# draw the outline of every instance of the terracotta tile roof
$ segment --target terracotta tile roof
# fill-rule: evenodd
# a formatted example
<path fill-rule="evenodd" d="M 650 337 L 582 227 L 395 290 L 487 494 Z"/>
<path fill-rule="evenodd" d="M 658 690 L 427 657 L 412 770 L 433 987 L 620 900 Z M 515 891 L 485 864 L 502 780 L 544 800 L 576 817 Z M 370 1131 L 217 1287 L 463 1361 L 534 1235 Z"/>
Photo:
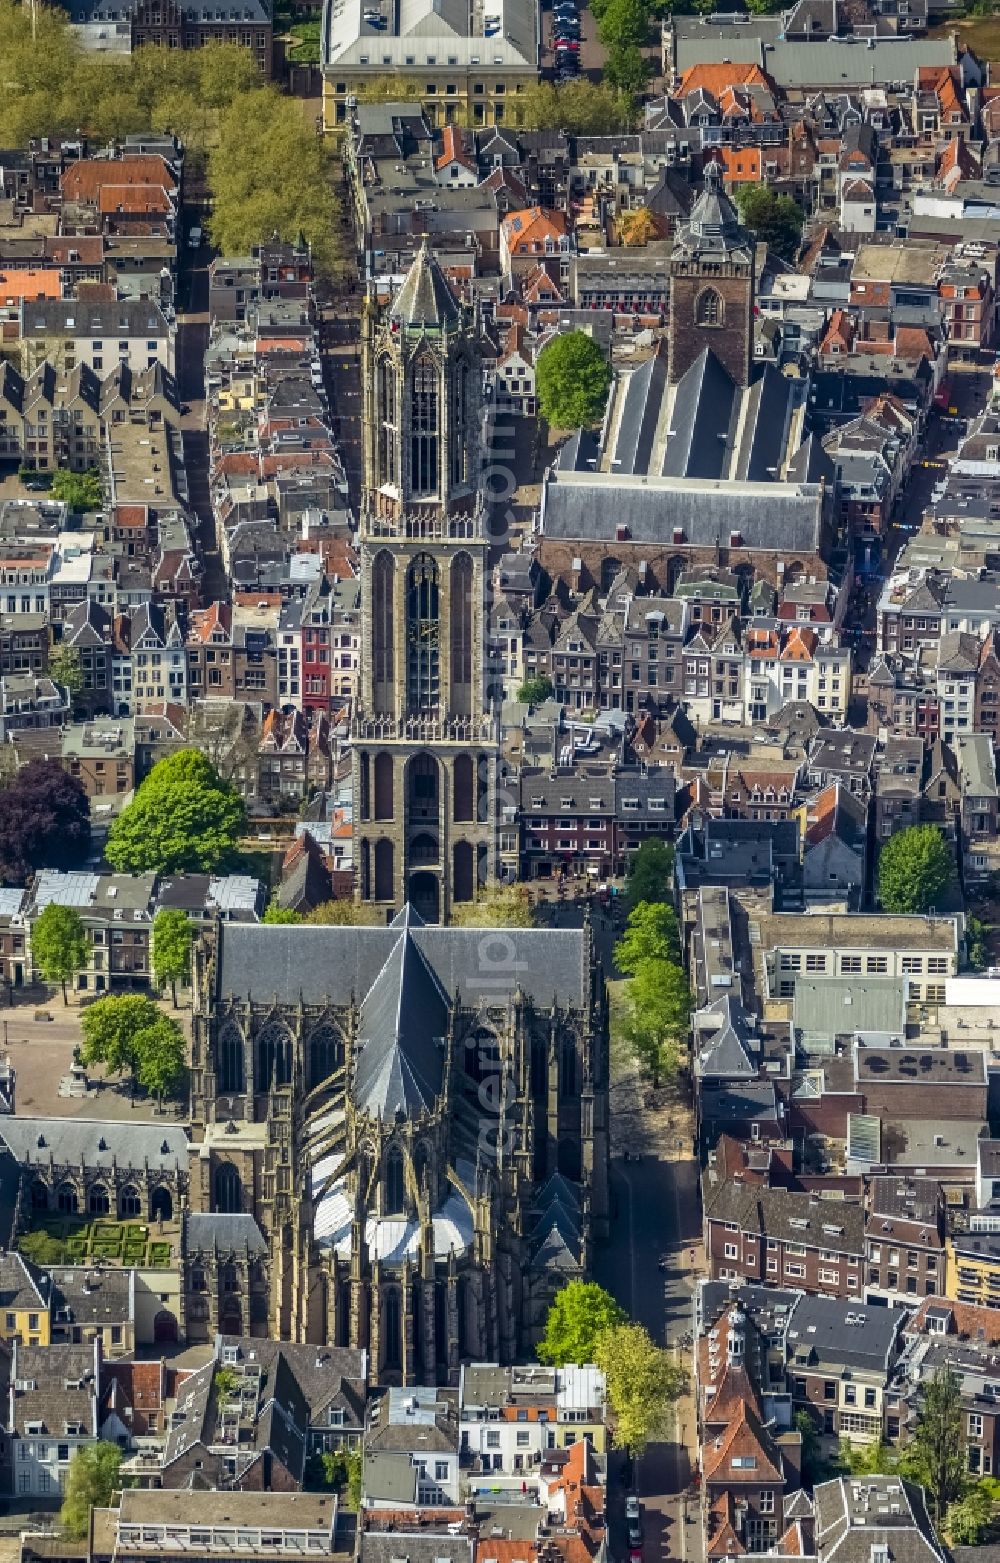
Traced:
<path fill-rule="evenodd" d="M 950 119 L 955 115 L 959 115 L 963 121 L 968 117 L 961 94 L 961 85 L 958 67 L 923 66 L 918 68 L 916 87 L 917 92 L 933 92 L 938 99 L 939 111 L 943 117 Z"/>
<path fill-rule="evenodd" d="M 735 1507 L 732 1493 L 722 1493 L 711 1507 L 708 1529 L 707 1555 L 711 1558 L 719 1558 L 745 1555 L 748 1550 L 737 1534 L 735 1527 Z"/>
<path fill-rule="evenodd" d="M 146 184 L 137 185 L 103 184 L 98 193 L 98 209 L 104 216 L 119 213 L 130 215 L 167 214 L 172 210 L 169 194 L 162 187 Z"/>
<path fill-rule="evenodd" d="M 726 182 L 735 183 L 746 181 L 761 182 L 763 163 L 762 149 L 755 147 L 721 147 L 714 150 L 712 155 L 714 160 L 721 164 Z"/>
<path fill-rule="evenodd" d="M 88 235 L 71 236 L 49 235 L 45 239 L 44 251 L 46 259 L 65 264 L 70 263 L 70 251 L 74 252 L 80 264 L 89 265 L 100 265 L 104 256 L 104 240 L 102 236 Z"/>
<path fill-rule="evenodd" d="M 844 309 L 835 309 L 833 313 L 819 350 L 822 355 L 836 350 L 849 351 L 854 339 L 854 323 Z"/>
<path fill-rule="evenodd" d="M 190 621 L 188 637 L 189 642 L 204 644 L 209 642 L 215 630 L 220 628 L 228 633 L 230 625 L 230 613 L 227 605 L 217 601 L 202 609 L 194 611 L 190 616 Z"/>
<path fill-rule="evenodd" d="M 761 67 L 754 62 L 727 62 L 700 63 L 690 67 L 682 76 L 680 85 L 673 95 L 679 99 L 694 91 L 700 90 L 710 93 L 717 101 L 726 88 L 736 85 L 754 85 L 772 87 Z"/>
<path fill-rule="evenodd" d="M 789 630 L 785 644 L 779 659 L 784 662 L 804 662 L 812 660 L 817 640 L 816 633 L 806 626 L 796 625 Z"/>
<path fill-rule="evenodd" d="M 442 169 L 452 162 L 457 162 L 473 173 L 477 173 L 475 161 L 465 149 L 463 131 L 454 125 L 445 125 L 442 134 L 442 152 L 436 159 L 436 168 Z"/>
<path fill-rule="evenodd" d="M 839 797 L 839 786 L 834 782 L 824 788 L 810 800 L 807 807 L 806 840 L 813 847 L 830 836 L 835 832 Z"/>
<path fill-rule="evenodd" d="M 777 631 L 768 629 L 752 628 L 747 631 L 746 650 L 750 657 L 773 657 L 777 655 L 779 647 L 779 639 Z"/>
<path fill-rule="evenodd" d="M 62 175 L 61 183 L 64 200 L 95 203 L 104 185 L 145 185 L 154 183 L 166 190 L 175 190 L 176 181 L 163 159 L 156 154 L 139 154 L 117 159 L 81 159 L 70 165 Z"/>
<path fill-rule="evenodd" d="M 59 299 L 63 295 L 59 270 L 43 269 L 25 269 L 27 270 L 0 271 L 0 305 L 17 302 L 22 299 L 35 300 L 44 298 Z"/>
<path fill-rule="evenodd" d="M 900 358 L 913 359 L 933 359 L 933 349 L 926 331 L 920 328 L 902 326 L 897 329 L 895 339 L 895 355 Z"/>
<path fill-rule="evenodd" d="M 474 1563 L 486 1563 L 486 1559 L 495 1559 L 497 1563 L 533 1563 L 538 1556 L 538 1544 L 534 1541 L 495 1539 L 480 1536 L 476 1541 L 474 1551 Z"/>
<path fill-rule="evenodd" d="M 536 206 L 508 214 L 501 226 L 511 254 L 534 254 L 536 246 L 543 246 L 547 239 L 555 243 L 565 237 L 569 230 L 568 219 L 564 213 Z"/>
<path fill-rule="evenodd" d="M 738 1413 L 725 1432 L 707 1443 L 703 1449 L 703 1465 L 706 1479 L 730 1482 L 737 1486 L 748 1483 L 758 1487 L 761 1481 L 782 1482 L 784 1477 L 777 1454 L 771 1452 L 768 1436 L 759 1418 L 745 1403 L 741 1403 Z M 752 1459 L 754 1465 L 735 1464 Z"/>
<path fill-rule="evenodd" d="M 114 523 L 120 529 L 145 529 L 148 523 L 148 507 L 141 505 L 117 505 L 114 511 Z"/>
<path fill-rule="evenodd" d="M 778 1542 L 776 1550 L 778 1554 L 788 1557 L 803 1557 L 810 1555 L 804 1535 L 802 1522 L 798 1520 L 793 1520 Z"/>
<path fill-rule="evenodd" d="M 927 1328 L 928 1311 L 933 1308 L 937 1313 L 942 1309 L 949 1309 L 954 1325 L 954 1334 L 992 1345 L 1000 1344 L 1000 1311 L 984 1306 L 964 1303 L 940 1296 L 926 1297 L 905 1327 L 905 1333 L 909 1334 L 926 1332 Z"/>

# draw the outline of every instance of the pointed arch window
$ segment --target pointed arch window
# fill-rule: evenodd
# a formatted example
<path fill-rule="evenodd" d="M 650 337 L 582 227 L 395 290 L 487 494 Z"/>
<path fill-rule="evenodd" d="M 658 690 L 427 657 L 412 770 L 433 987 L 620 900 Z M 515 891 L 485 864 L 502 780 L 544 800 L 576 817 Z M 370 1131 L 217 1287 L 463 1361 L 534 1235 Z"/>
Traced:
<path fill-rule="evenodd" d="M 393 360 L 387 355 L 379 359 L 377 370 L 378 466 L 377 480 L 379 485 L 394 485 L 398 482 L 397 459 L 398 410 L 397 393 L 397 371 Z"/>
<path fill-rule="evenodd" d="M 721 327 L 724 323 L 725 308 L 723 299 L 716 289 L 707 287 L 698 295 L 696 306 L 696 320 L 698 325 L 710 327 Z"/>
<path fill-rule="evenodd" d="M 469 555 L 463 552 L 457 555 L 451 563 L 450 606 L 451 655 L 450 684 L 450 707 L 455 715 L 472 715 L 473 625 L 473 563 Z"/>
<path fill-rule="evenodd" d="M 412 373 L 411 408 L 411 463 L 410 482 L 412 497 L 418 498 L 436 496 L 439 488 L 439 434 L 440 428 L 439 373 L 438 366 L 431 353 L 422 353 L 415 361 Z"/>
<path fill-rule="evenodd" d="M 469 405 L 470 367 L 463 359 L 453 366 L 451 386 L 452 403 L 449 435 L 452 458 L 452 469 L 451 478 L 453 486 L 460 486 L 468 482 L 470 438 L 473 432 L 467 428 Z"/>
<path fill-rule="evenodd" d="M 408 673 L 408 703 L 410 711 L 435 711 L 439 705 L 440 657 L 439 587 L 438 566 L 430 555 L 422 554 L 414 560 L 409 573 L 407 601 Z"/>
<path fill-rule="evenodd" d="M 403 1156 L 398 1147 L 393 1147 L 387 1153 L 385 1163 L 384 1212 L 386 1216 L 402 1215 L 405 1207 L 405 1185 Z"/>
<path fill-rule="evenodd" d="M 388 714 L 393 710 L 394 654 L 394 593 L 395 561 L 388 551 L 382 550 L 375 557 L 372 570 L 372 670 L 374 711 L 378 714 Z"/>

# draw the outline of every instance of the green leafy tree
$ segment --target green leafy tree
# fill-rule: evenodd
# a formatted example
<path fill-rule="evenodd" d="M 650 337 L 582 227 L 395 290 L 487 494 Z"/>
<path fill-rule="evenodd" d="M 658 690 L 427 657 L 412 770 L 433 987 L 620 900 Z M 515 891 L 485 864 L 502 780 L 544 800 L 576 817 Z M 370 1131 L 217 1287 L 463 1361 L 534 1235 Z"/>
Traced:
<path fill-rule="evenodd" d="M 690 986 L 686 974 L 678 964 L 663 960 L 644 960 L 637 963 L 634 973 L 626 988 L 624 1017 L 622 1027 L 624 1038 L 637 1061 L 649 1073 L 656 1088 L 664 1078 L 673 1078 L 679 1066 L 681 1045 L 686 1035 L 692 1006 Z"/>
<path fill-rule="evenodd" d="M 215 1368 L 212 1378 L 212 1389 L 214 1393 L 217 1405 L 222 1405 L 232 1401 L 236 1398 L 241 1378 L 234 1368 L 224 1366 Z"/>
<path fill-rule="evenodd" d="M 90 950 L 90 944 L 80 915 L 72 908 L 49 903 L 42 911 L 32 927 L 30 939 L 33 962 L 47 981 L 61 984 L 64 1005 L 68 1004 L 67 983 L 87 966 Z"/>
<path fill-rule="evenodd" d="M 968 965 L 974 971 L 984 971 L 989 960 L 989 953 L 987 939 L 988 930 L 986 924 L 976 916 L 971 915 L 967 918 L 966 929 L 966 946 Z"/>
<path fill-rule="evenodd" d="M 546 674 L 539 674 L 525 679 L 518 691 L 518 700 L 525 704 L 536 706 L 541 704 L 552 696 L 554 688 L 551 678 Z"/>
<path fill-rule="evenodd" d="M 540 410 L 549 426 L 560 429 L 572 429 L 597 423 L 602 416 L 612 376 L 611 368 L 600 346 L 592 337 L 581 331 L 571 331 L 557 336 L 544 347 L 538 359 L 536 370 L 536 386 Z"/>
<path fill-rule="evenodd" d="M 196 749 L 183 749 L 159 762 L 140 786 L 131 805 L 126 808 L 110 828 L 105 854 L 110 865 L 121 872 L 212 872 L 233 855 L 244 820 L 244 804 L 234 789 L 223 781 L 207 757 Z"/>
<path fill-rule="evenodd" d="M 268 925 L 289 925 L 301 923 L 303 919 L 295 910 L 281 906 L 276 900 L 271 900 L 265 910 L 262 921 Z"/>
<path fill-rule="evenodd" d="M 66 689 L 71 701 L 75 701 L 84 689 L 84 678 L 80 652 L 76 647 L 59 643 L 50 653 L 48 660 L 48 674 L 55 682 Z"/>
<path fill-rule="evenodd" d="M 155 980 L 161 987 L 170 983 L 173 1007 L 177 1008 L 177 983 L 187 983 L 190 976 L 191 948 L 194 936 L 194 926 L 188 915 L 180 908 L 164 908 L 155 915 L 152 930 L 152 963 Z"/>
<path fill-rule="evenodd" d="M 313 1491 L 334 1491 L 339 1493 L 343 1507 L 356 1510 L 360 1507 L 363 1460 L 360 1446 L 312 1454 L 306 1464 L 305 1487 Z"/>
<path fill-rule="evenodd" d="M 614 47 L 608 54 L 604 68 L 604 80 L 616 91 L 631 98 L 640 96 L 647 89 L 650 73 L 649 62 L 638 45 L 631 43 Z"/>
<path fill-rule="evenodd" d="M 661 903 L 668 900 L 674 864 L 674 850 L 668 843 L 659 838 L 650 838 L 643 842 L 631 859 L 628 867 L 625 891 L 627 905 L 632 909 L 642 902 Z"/>
<path fill-rule="evenodd" d="M 86 853 L 90 842 L 90 804 L 82 784 L 63 770 L 58 761 L 34 760 L 19 769 L 4 788 L 0 818 L 0 882 L 21 883 L 33 872 L 45 867 L 67 869 L 77 866 Z M 9 744 L 0 744 L 0 752 L 14 747 Z"/>
<path fill-rule="evenodd" d="M 418 101 L 425 95 L 419 79 L 401 74 L 397 76 L 389 75 L 378 76 L 357 85 L 356 94 L 360 102 L 374 103 L 400 101 Z"/>
<path fill-rule="evenodd" d="M 806 1409 L 801 1409 L 794 1414 L 793 1425 L 802 1437 L 801 1466 L 803 1478 L 807 1486 L 812 1487 L 819 1478 L 822 1467 L 821 1446 L 816 1426 L 810 1413 Z"/>
<path fill-rule="evenodd" d="M 156 1097 L 161 1104 L 164 1096 L 176 1092 L 185 1078 L 186 1070 L 186 1050 L 183 1032 L 177 1020 L 162 1014 L 139 1034 L 136 1040 L 138 1060 L 138 1080 L 143 1089 Z"/>
<path fill-rule="evenodd" d="M 208 224 L 211 240 L 225 256 L 242 255 L 274 234 L 287 241 L 295 241 L 301 233 L 310 244 L 315 271 L 326 279 L 335 275 L 344 262 L 337 247 L 337 205 L 333 187 L 329 147 L 306 123 L 299 104 L 271 86 L 263 86 L 238 96 L 220 115 L 218 142 L 209 152 L 207 174 L 214 205 Z"/>
<path fill-rule="evenodd" d="M 120 1469 L 122 1461 L 122 1450 L 115 1444 L 102 1441 L 95 1444 L 80 1448 L 76 1451 L 69 1466 L 63 1502 L 60 1513 L 61 1524 L 69 1536 L 75 1539 L 84 1539 L 88 1532 L 91 1508 L 104 1508 L 110 1506 L 115 1493 L 120 1487 Z"/>
<path fill-rule="evenodd" d="M 960 1379 L 948 1365 L 937 1367 L 931 1378 L 923 1387 L 920 1409 L 912 1438 L 905 1452 L 905 1474 L 920 1482 L 928 1494 L 936 1524 L 940 1524 L 949 1507 L 960 1499 L 965 1488 L 966 1476 Z"/>
<path fill-rule="evenodd" d="M 664 902 L 639 902 L 629 913 L 625 930 L 614 948 L 614 964 L 625 976 L 634 976 L 641 963 L 652 960 L 679 962 L 681 953 L 678 921 L 673 907 Z"/>
<path fill-rule="evenodd" d="M 923 913 L 939 903 L 941 896 L 951 885 L 954 875 L 954 864 L 951 852 L 940 830 L 935 825 L 918 825 L 900 831 L 887 840 L 881 850 L 878 862 L 878 890 L 882 905 L 889 913 Z"/>
<path fill-rule="evenodd" d="M 596 84 L 582 77 L 561 85 L 542 83 L 527 88 L 511 106 L 517 123 L 532 128 L 564 131 L 568 134 L 591 136 L 614 134 L 631 128 L 636 118 L 636 105 L 604 83 Z"/>
<path fill-rule="evenodd" d="M 634 1457 L 642 1454 L 649 1442 L 666 1437 L 672 1425 L 674 1405 L 684 1385 L 686 1375 L 669 1354 L 654 1343 L 647 1330 L 639 1324 L 623 1323 L 606 1330 L 596 1341 L 594 1356 L 597 1365 L 605 1374 L 607 1399 L 614 1417 L 616 1439 Z"/>
<path fill-rule="evenodd" d="M 990 1492 L 983 1483 L 969 1483 L 962 1494 L 950 1503 L 944 1516 L 943 1529 L 951 1546 L 977 1546 L 985 1539 L 993 1523 L 994 1502 Z"/>
<path fill-rule="evenodd" d="M 900 1458 L 899 1451 L 880 1440 L 876 1443 L 855 1445 L 843 1439 L 839 1446 L 838 1462 L 844 1471 L 856 1476 L 897 1474 L 900 1470 Z"/>
<path fill-rule="evenodd" d="M 313 926 L 370 926 L 382 923 L 377 908 L 368 905 L 356 905 L 351 899 L 343 898 L 322 903 L 310 911 L 302 920 L 305 924 Z"/>
<path fill-rule="evenodd" d="M 183 1033 L 177 1021 L 162 1013 L 152 999 L 142 994 L 105 995 L 86 1010 L 81 1018 L 83 1041 L 80 1052 L 81 1060 L 85 1065 L 102 1064 L 109 1073 L 127 1075 L 133 1084 L 137 1083 L 159 1098 L 180 1086 L 185 1070 L 185 1046 Z"/>
<path fill-rule="evenodd" d="M 160 1013 L 154 1001 L 146 995 L 132 994 L 106 995 L 85 1010 L 81 1018 L 82 1044 L 80 1050 L 81 1061 L 86 1065 L 101 1064 L 111 1074 L 126 1074 L 137 1079 L 139 1064 L 139 1036 L 157 1021 Z"/>
<path fill-rule="evenodd" d="M 475 900 L 454 904 L 452 908 L 452 926 L 468 928 L 530 928 L 534 926 L 533 912 L 526 888 L 520 884 L 501 884 L 493 882 L 480 891 Z"/>
<path fill-rule="evenodd" d="M 770 250 L 782 259 L 793 260 L 797 255 L 801 240 L 803 217 L 802 209 L 789 197 L 780 194 L 764 184 L 747 184 L 737 187 L 735 198 L 743 221 Z"/>
<path fill-rule="evenodd" d="M 60 470 L 53 475 L 50 491 L 52 498 L 65 502 L 71 511 L 80 514 L 100 510 L 103 500 L 103 490 L 99 473 L 93 470 L 83 473 Z"/>
<path fill-rule="evenodd" d="M 556 1295 L 548 1311 L 544 1333 L 537 1349 L 539 1361 L 559 1367 L 569 1363 L 580 1365 L 593 1363 L 598 1341 L 610 1330 L 625 1323 L 627 1316 L 613 1297 L 597 1283 L 574 1279 L 566 1284 Z"/>
<path fill-rule="evenodd" d="M 601 41 L 612 51 L 631 47 L 638 48 L 647 43 L 650 29 L 650 16 L 648 7 L 643 0 L 606 0 L 598 24 L 598 31 Z"/>

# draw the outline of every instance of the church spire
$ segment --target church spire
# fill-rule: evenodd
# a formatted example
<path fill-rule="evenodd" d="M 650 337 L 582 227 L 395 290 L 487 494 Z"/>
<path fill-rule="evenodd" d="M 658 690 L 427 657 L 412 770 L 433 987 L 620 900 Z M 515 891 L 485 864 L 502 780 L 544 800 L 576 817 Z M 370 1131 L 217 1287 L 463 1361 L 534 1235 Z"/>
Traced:
<path fill-rule="evenodd" d="M 460 328 L 462 311 L 453 294 L 442 269 L 431 251 L 425 235 L 403 283 L 390 308 L 390 320 L 396 327 L 401 326 L 408 331 L 441 331 Z"/>

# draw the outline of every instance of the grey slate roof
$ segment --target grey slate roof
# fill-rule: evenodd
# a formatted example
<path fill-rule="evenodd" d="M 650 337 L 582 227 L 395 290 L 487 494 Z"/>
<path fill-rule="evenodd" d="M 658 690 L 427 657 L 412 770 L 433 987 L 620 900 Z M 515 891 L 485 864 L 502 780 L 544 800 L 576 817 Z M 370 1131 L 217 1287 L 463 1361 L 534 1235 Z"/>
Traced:
<path fill-rule="evenodd" d="M 936 1539 L 926 1511 L 922 1489 L 897 1477 L 873 1476 L 860 1478 L 845 1477 L 817 1485 L 814 1491 L 817 1554 L 822 1563 L 870 1563 L 874 1548 L 885 1548 L 893 1563 L 940 1563 L 944 1555 Z"/>
<path fill-rule="evenodd" d="M 662 397 L 667 383 L 667 368 L 663 356 L 657 353 L 628 377 L 614 454 L 618 472 L 630 474 L 648 472 Z"/>
<path fill-rule="evenodd" d="M 694 1015 L 695 1037 L 695 1072 L 700 1079 L 713 1078 L 726 1080 L 753 1079 L 758 1071 L 750 1049 L 756 1054 L 756 1046 L 751 1043 L 742 1004 L 731 994 L 726 994 L 706 1005 Z M 719 1025 L 713 1030 L 705 1027 L 705 1021 L 712 1015 L 721 1017 Z"/>
<path fill-rule="evenodd" d="M 458 324 L 461 312 L 442 270 L 424 240 L 391 307 L 390 318 L 412 328 L 427 326 L 439 329 Z"/>
<path fill-rule="evenodd" d="M 252 1215 L 237 1213 L 193 1213 L 186 1215 L 184 1223 L 184 1253 L 189 1256 L 198 1253 L 213 1252 L 216 1248 L 222 1254 L 248 1249 L 252 1253 L 266 1252 L 267 1245 Z"/>
<path fill-rule="evenodd" d="M 355 1098 L 359 1106 L 390 1122 L 399 1111 L 409 1116 L 432 1108 L 443 1084 L 442 1039 L 447 1028 L 449 1001 L 427 960 L 413 942 L 408 922 L 403 923 L 387 960 L 361 1004 L 359 1027 L 360 1053 L 356 1069 Z"/>
<path fill-rule="evenodd" d="M 541 537 L 577 541 L 615 541 L 618 527 L 627 526 L 630 541 L 669 546 L 674 528 L 682 530 L 689 545 L 706 548 L 731 547 L 731 534 L 740 533 L 743 547 L 787 555 L 818 552 L 822 528 L 823 494 L 819 484 L 717 484 L 710 481 L 616 477 L 610 490 L 606 477 L 554 471 L 548 474 L 543 493 L 540 526 Z"/>
<path fill-rule="evenodd" d="M 56 1165 L 86 1166 L 91 1169 L 111 1168 L 159 1171 L 187 1170 L 189 1142 L 184 1131 L 176 1126 L 131 1122 L 104 1122 L 91 1120 L 58 1118 L 3 1117 L 0 1121 L 0 1138 L 6 1143 L 15 1159 L 23 1165 L 46 1168 L 51 1158 Z"/>
<path fill-rule="evenodd" d="M 752 264 L 755 243 L 749 232 L 743 227 L 735 206 L 723 189 L 720 166 L 712 161 L 705 168 L 703 189 L 693 206 L 687 223 L 678 227 L 674 249 L 692 255 L 716 256 L 719 260 L 739 260 Z"/>
<path fill-rule="evenodd" d="M 743 1229 L 805 1245 L 853 1255 L 863 1254 L 865 1214 L 862 1206 L 857 1202 L 824 1200 L 805 1193 L 749 1186 L 733 1181 L 714 1183 L 714 1174 L 710 1168 L 706 1176 L 704 1194 L 706 1215 L 713 1221 L 734 1221 Z"/>
<path fill-rule="evenodd" d="M 715 354 L 706 348 L 680 379 L 676 390 L 673 411 L 673 431 L 667 443 L 661 474 L 665 477 L 713 479 L 723 475 L 727 452 L 727 443 L 734 403 L 737 399 L 735 383 Z"/>
<path fill-rule="evenodd" d="M 347 1004 L 352 994 L 367 994 L 398 940 L 398 931 L 391 928 L 353 928 L 222 924 L 218 968 L 218 995 L 265 998 L 277 993 L 279 1000 L 294 1002 Z M 503 966 L 490 965 L 490 938 L 487 930 L 414 926 L 411 919 L 410 936 L 451 1001 L 460 989 L 463 1004 L 476 1003 L 481 989 L 502 1002 L 497 978 L 504 976 L 511 994 L 519 983 L 525 995 L 547 1006 L 554 1001 L 579 1007 L 587 999 L 583 987 L 585 936 L 582 930 L 506 929 L 496 932 L 506 951 Z"/>
<path fill-rule="evenodd" d="M 897 1337 L 910 1311 L 903 1307 L 862 1307 L 856 1301 L 804 1295 L 796 1303 L 789 1325 L 787 1339 L 800 1362 L 805 1352 L 811 1362 L 833 1363 L 875 1371 L 888 1369 Z"/>

